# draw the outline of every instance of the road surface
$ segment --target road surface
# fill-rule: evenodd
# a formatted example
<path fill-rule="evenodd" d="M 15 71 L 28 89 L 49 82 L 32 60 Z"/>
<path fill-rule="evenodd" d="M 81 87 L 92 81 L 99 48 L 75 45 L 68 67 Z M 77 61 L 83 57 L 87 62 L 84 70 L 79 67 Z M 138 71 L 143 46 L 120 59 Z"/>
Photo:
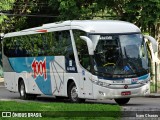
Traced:
<path fill-rule="evenodd" d="M 122 106 L 123 108 L 123 110 L 139 110 L 139 109 L 143 110 L 152 108 L 157 109 L 159 109 L 160 111 L 160 98 L 154 98 L 144 97 L 141 97 L 137 98 L 131 98 L 128 104 Z M 0 100 L 20 100 L 19 97 L 19 93 L 16 93 L 10 92 L 7 90 L 2 86 L 0 86 Z M 87 100 L 87 102 L 103 103 L 108 104 L 116 104 L 114 100 Z M 39 97 L 35 100 L 38 101 L 43 101 L 45 102 L 50 101 L 48 102 L 54 101 L 52 102 L 57 101 L 57 100 L 52 97 L 47 97 L 41 96 L 43 97 Z"/>
<path fill-rule="evenodd" d="M 138 115 L 142 113 L 137 112 L 135 113 L 135 111 L 154 111 L 158 112 L 158 118 L 151 118 L 153 119 L 160 120 L 160 98 L 154 98 L 144 97 L 140 97 L 138 98 L 131 98 L 131 99 L 128 104 L 122 106 L 122 110 L 125 114 L 125 112 L 128 114 L 127 112 L 129 111 L 129 115 L 130 113 L 134 113 L 134 115 L 133 114 L 132 117 L 123 117 L 122 120 L 131 120 L 138 119 L 142 119 L 144 118 L 138 117 L 137 118 L 133 117 L 134 116 Z M 3 87 L 5 86 L 0 86 L 0 100 L 4 100 L 8 101 L 12 100 L 22 102 L 28 102 L 28 100 L 20 100 L 19 93 L 16 93 L 10 92 Z M 38 97 L 35 101 L 40 102 L 70 102 L 67 100 L 58 100 L 53 97 L 41 96 L 42 97 Z M 113 100 L 88 100 L 85 102 L 89 103 L 93 103 L 104 104 L 116 105 L 115 101 Z M 150 118 L 145 118 L 146 120 L 150 120 Z M 143 113 L 142 115 L 144 115 Z"/>

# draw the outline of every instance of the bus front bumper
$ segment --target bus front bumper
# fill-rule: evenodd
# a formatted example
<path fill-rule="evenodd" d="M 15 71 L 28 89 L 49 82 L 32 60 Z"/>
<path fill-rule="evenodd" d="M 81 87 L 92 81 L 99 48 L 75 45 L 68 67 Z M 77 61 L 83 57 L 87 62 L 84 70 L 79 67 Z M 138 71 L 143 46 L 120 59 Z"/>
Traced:
<path fill-rule="evenodd" d="M 150 83 L 148 83 L 142 86 L 137 88 L 127 89 L 112 89 L 104 87 L 94 84 L 93 85 L 93 89 L 94 99 L 108 99 L 123 98 L 128 98 L 135 97 L 146 96 L 150 94 Z"/>

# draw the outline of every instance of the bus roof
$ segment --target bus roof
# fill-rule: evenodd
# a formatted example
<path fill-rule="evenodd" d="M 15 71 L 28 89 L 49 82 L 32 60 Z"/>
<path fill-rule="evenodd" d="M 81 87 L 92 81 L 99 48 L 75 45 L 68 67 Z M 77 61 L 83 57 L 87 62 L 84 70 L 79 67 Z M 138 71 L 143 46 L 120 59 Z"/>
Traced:
<path fill-rule="evenodd" d="M 126 33 L 141 32 L 139 28 L 133 24 L 132 24 L 128 22 L 121 21 L 115 20 L 85 20 L 83 21 L 72 21 L 71 24 L 71 28 L 74 29 L 80 29 L 90 33 Z"/>
<path fill-rule="evenodd" d="M 16 32 L 9 33 L 5 34 L 4 38 L 5 37 L 19 36 L 24 35 L 39 33 L 47 32 L 58 31 L 63 30 L 76 29 L 82 30 L 91 33 L 106 33 L 110 34 L 115 33 L 139 33 L 141 32 L 139 28 L 133 24 L 128 22 L 113 20 L 74 20 L 72 21 L 68 21 L 52 23 L 41 25 L 43 26 L 33 28 L 20 31 Z"/>

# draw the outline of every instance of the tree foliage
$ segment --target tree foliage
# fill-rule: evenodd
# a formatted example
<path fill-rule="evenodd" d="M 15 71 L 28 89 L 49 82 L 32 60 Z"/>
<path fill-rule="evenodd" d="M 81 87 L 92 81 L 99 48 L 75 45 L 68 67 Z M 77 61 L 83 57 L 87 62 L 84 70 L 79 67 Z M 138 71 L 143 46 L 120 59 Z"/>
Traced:
<path fill-rule="evenodd" d="M 152 36 L 156 37 L 156 27 L 160 19 L 159 20 L 160 16 L 160 1 L 158 0 L 137 0 L 137 2 L 136 2 L 133 0 L 131 0 L 128 4 L 127 2 L 126 9 L 126 13 L 127 15 L 125 19 L 126 20 L 136 24 L 138 26 L 142 28 L 140 29 L 144 32 L 147 32 L 151 34 L 152 34 Z"/>
<path fill-rule="evenodd" d="M 3 21 L 7 20 L 9 18 L 4 14 L 2 13 L 4 12 L 12 9 L 13 3 L 16 1 L 14 0 L 1 0 L 0 3 L 0 25 L 1 29 L 4 29 L 4 26 L 2 26 Z"/>
<path fill-rule="evenodd" d="M 143 32 L 147 32 L 151 34 L 151 35 L 155 37 L 157 34 L 156 28 L 160 19 L 160 1 L 158 0 L 123 0 L 103 0 L 99 1 L 97 0 L 98 5 L 101 6 L 104 12 L 105 10 L 110 11 L 115 15 L 121 20 L 128 21 L 135 24 L 139 27 L 140 27 Z"/>
<path fill-rule="evenodd" d="M 3 10 L 10 10 L 9 13 L 16 15 L 20 15 L 18 16 L 9 16 L 7 20 L 3 23 L 6 23 L 7 28 L 6 26 L 3 30 L 4 31 L 15 31 L 42 25 L 42 24 L 52 22 L 77 19 L 83 20 L 81 19 L 117 19 L 131 22 L 135 24 L 139 27 L 140 27 L 143 32 L 147 32 L 151 34 L 153 35 L 151 36 L 158 36 L 159 29 L 160 13 L 160 1 L 158 0 L 103 0 L 44 0 L 46 1 L 38 0 L 4 0 L 8 2 L 0 2 L 0 7 L 1 9 L 3 5 Z M 5 16 L 2 20 L 2 15 L 0 18 L 0 22 L 4 21 Z M 30 15 L 36 15 L 34 16 L 28 16 Z"/>

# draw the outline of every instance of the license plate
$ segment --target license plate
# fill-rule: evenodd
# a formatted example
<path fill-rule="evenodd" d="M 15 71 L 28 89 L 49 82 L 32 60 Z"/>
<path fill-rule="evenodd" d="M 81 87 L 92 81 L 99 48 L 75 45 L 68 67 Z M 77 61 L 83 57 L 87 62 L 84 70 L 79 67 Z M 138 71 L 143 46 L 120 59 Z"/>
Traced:
<path fill-rule="evenodd" d="M 118 81 L 113 81 L 113 83 L 124 83 L 124 81 L 120 80 L 122 81 L 116 80 Z"/>
<path fill-rule="evenodd" d="M 121 94 L 122 96 L 131 95 L 131 91 L 124 91 L 126 92 L 121 92 Z"/>

